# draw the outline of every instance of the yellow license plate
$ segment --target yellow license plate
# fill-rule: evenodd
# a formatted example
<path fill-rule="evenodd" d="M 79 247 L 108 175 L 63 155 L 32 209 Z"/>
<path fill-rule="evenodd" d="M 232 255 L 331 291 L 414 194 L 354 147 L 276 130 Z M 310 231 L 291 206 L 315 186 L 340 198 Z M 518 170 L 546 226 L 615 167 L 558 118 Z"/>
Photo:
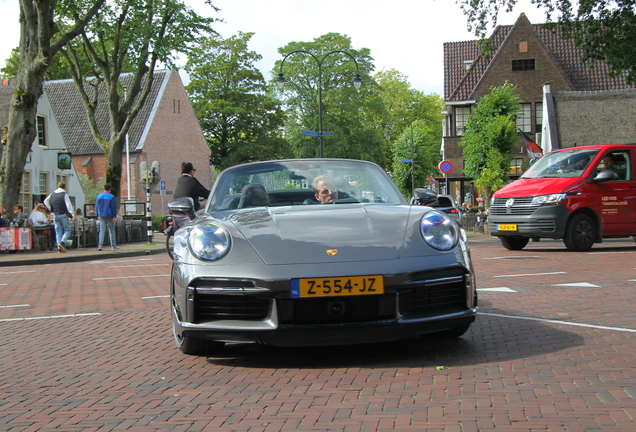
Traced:
<path fill-rule="evenodd" d="M 384 293 L 383 275 L 373 275 L 369 276 L 359 276 L 328 278 L 313 278 L 291 279 L 291 297 L 296 298 L 306 298 L 336 296 L 371 295 Z"/>
<path fill-rule="evenodd" d="M 498 224 L 497 226 L 497 230 L 500 231 L 516 231 L 519 229 L 518 228 L 517 224 Z"/>

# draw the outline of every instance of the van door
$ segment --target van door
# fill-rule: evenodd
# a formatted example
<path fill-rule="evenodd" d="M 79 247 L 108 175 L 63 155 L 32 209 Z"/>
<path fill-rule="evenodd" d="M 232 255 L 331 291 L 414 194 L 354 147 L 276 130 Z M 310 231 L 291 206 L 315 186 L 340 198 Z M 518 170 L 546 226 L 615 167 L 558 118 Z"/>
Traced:
<path fill-rule="evenodd" d="M 614 179 L 590 184 L 594 201 L 594 206 L 603 220 L 603 236 L 622 235 L 636 235 L 636 182 L 634 170 L 634 150 L 616 150 L 605 153 L 596 168 L 596 175 L 603 171 L 609 170 L 613 172 Z"/>

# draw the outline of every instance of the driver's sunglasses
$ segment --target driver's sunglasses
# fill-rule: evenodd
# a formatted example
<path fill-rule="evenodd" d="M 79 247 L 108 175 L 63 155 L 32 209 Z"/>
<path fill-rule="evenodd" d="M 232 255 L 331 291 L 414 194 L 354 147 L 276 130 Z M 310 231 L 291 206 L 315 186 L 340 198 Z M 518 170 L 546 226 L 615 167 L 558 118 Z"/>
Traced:
<path fill-rule="evenodd" d="M 324 189 L 318 192 L 322 195 L 328 195 L 333 192 L 329 189 Z"/>

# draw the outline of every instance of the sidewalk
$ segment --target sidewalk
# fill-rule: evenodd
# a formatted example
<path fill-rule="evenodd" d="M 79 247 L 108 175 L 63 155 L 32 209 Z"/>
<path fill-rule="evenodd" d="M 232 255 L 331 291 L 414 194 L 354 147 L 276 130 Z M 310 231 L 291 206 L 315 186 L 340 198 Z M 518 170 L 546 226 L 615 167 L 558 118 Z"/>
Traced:
<path fill-rule="evenodd" d="M 167 253 L 165 247 L 165 235 L 162 233 L 154 233 L 153 240 L 153 245 L 146 242 L 141 242 L 121 244 L 119 250 L 111 250 L 110 245 L 103 247 L 103 251 L 98 251 L 96 247 L 90 248 L 68 248 L 66 253 L 59 253 L 56 251 L 43 251 L 39 252 L 25 251 L 18 251 L 0 252 L 0 267 L 43 264 L 59 263 L 64 262 L 76 262 L 89 261 L 99 259 L 118 258 L 145 255 Z"/>
<path fill-rule="evenodd" d="M 79 262 L 103 259 L 129 257 L 136 256 L 167 253 L 165 249 L 165 235 L 162 233 L 154 233 L 152 244 L 142 242 L 122 244 L 119 250 L 112 251 L 109 245 L 104 247 L 102 251 L 98 251 L 96 247 L 92 248 L 83 248 L 79 249 L 75 248 L 68 249 L 66 253 L 59 253 L 56 251 L 44 251 L 40 252 L 22 251 L 0 252 L 0 267 L 45 264 L 68 262 Z M 498 241 L 496 237 L 493 237 L 487 234 L 467 232 L 469 241 Z"/>

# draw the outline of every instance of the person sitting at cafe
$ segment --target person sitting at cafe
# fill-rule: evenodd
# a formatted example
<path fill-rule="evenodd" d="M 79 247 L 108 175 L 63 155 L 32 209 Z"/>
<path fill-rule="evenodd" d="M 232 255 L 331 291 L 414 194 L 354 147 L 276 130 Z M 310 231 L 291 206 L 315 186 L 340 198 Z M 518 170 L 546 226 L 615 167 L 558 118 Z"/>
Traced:
<path fill-rule="evenodd" d="M 15 227 L 24 227 L 27 217 L 23 212 L 23 206 L 20 204 L 18 204 L 14 206 L 13 212 L 14 216 L 13 219 L 13 223 Z"/>
<path fill-rule="evenodd" d="M 9 227 L 10 225 L 10 221 L 9 221 L 5 206 L 1 204 L 0 205 L 0 227 Z"/>
<path fill-rule="evenodd" d="M 46 206 L 42 203 L 37 205 L 37 206 L 29 216 L 29 218 L 32 222 L 34 227 L 46 227 L 50 225 L 50 221 L 47 212 Z"/>

